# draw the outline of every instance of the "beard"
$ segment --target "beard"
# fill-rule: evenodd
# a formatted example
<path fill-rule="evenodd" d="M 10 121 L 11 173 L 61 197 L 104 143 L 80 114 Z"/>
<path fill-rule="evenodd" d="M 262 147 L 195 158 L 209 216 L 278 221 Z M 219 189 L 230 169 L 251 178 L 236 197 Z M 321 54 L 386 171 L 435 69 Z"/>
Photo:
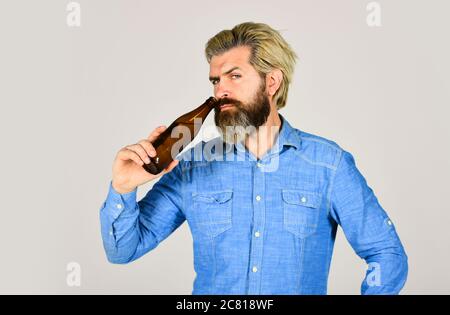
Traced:
<path fill-rule="evenodd" d="M 226 110 L 222 111 L 217 106 L 215 109 L 215 114 L 214 118 L 216 126 L 221 134 L 223 141 L 229 144 L 235 144 L 244 142 L 247 138 L 256 132 L 258 128 L 266 122 L 270 112 L 270 104 L 268 96 L 265 93 L 265 80 L 260 80 L 262 81 L 251 102 L 244 104 L 240 101 L 229 98 L 222 98 L 219 105 L 226 104 L 231 104 L 234 106 Z"/>

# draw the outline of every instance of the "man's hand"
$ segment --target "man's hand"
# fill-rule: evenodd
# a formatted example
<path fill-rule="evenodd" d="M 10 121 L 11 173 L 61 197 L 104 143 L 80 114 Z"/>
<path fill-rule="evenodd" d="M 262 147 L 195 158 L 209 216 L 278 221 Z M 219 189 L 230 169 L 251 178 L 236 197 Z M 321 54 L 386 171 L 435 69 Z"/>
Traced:
<path fill-rule="evenodd" d="M 165 126 L 160 126 L 151 132 L 148 138 L 142 140 L 135 144 L 124 146 L 117 154 L 112 167 L 112 187 L 120 194 L 131 192 L 139 186 L 159 177 L 172 170 L 177 165 L 179 161 L 177 160 L 172 161 L 163 171 L 156 175 L 153 175 L 147 172 L 143 167 L 144 163 L 148 164 L 150 161 L 149 157 L 156 157 L 156 152 L 152 144 L 157 138 L 166 128 Z"/>

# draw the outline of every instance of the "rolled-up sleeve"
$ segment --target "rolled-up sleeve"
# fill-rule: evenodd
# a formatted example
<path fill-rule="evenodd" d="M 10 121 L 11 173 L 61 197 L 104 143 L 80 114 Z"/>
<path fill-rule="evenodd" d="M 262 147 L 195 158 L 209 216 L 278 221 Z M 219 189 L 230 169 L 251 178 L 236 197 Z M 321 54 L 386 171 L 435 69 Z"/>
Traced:
<path fill-rule="evenodd" d="M 127 194 L 120 194 L 113 189 L 111 181 L 107 197 L 100 209 L 101 234 L 106 255 L 111 263 L 122 264 L 132 262 L 153 249 L 179 227 L 186 219 L 183 211 L 182 178 L 182 171 L 179 163 L 172 171 L 163 175 L 139 202 L 136 201 L 137 189 Z"/>
<path fill-rule="evenodd" d="M 338 158 L 339 162 L 334 175 L 334 179 L 331 188 L 331 204 L 330 213 L 333 218 L 342 228 L 347 239 L 356 253 L 368 263 L 368 269 L 360 290 L 362 294 L 398 294 L 403 287 L 406 281 L 408 270 L 407 256 L 397 233 L 393 222 L 379 203 L 377 198 L 356 166 L 353 156 L 348 152 L 343 150 Z"/>

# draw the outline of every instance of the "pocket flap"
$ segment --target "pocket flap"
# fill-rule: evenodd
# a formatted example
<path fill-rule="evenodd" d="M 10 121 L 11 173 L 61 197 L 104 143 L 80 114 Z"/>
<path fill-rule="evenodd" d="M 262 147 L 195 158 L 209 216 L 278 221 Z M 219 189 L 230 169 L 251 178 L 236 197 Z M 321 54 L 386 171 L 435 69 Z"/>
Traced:
<path fill-rule="evenodd" d="M 232 198 L 232 191 L 220 191 L 218 192 L 198 193 L 193 193 L 192 197 L 193 197 L 194 200 L 209 203 L 224 203 L 228 201 Z"/>
<path fill-rule="evenodd" d="M 320 193 L 313 192 L 309 191 L 299 190 L 282 190 L 282 194 L 283 200 L 287 203 L 291 204 L 304 206 L 312 208 L 318 208 L 320 205 L 321 200 L 321 196 Z"/>

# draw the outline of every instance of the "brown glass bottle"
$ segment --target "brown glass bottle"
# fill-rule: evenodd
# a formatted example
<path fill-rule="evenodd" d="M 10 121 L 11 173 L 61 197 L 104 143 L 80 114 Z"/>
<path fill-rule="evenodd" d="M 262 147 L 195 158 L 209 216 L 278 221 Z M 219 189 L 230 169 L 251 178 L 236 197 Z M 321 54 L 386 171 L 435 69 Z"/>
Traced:
<path fill-rule="evenodd" d="M 143 165 L 143 168 L 148 172 L 155 175 L 164 170 L 173 160 L 172 153 L 172 149 L 177 142 L 183 137 L 182 147 L 178 142 L 179 150 L 174 153 L 174 157 L 179 153 L 194 139 L 207 116 L 214 107 L 218 106 L 219 102 L 214 97 L 210 97 L 201 105 L 197 108 L 181 116 L 174 121 L 152 144 L 156 151 L 156 157 L 150 157 L 150 163 Z M 183 127 L 176 130 L 174 134 L 180 137 L 172 137 L 172 131 L 179 126 L 187 127 L 190 131 L 188 140 L 185 138 L 186 134 L 181 134 Z M 187 132 L 187 128 L 183 129 Z"/>

